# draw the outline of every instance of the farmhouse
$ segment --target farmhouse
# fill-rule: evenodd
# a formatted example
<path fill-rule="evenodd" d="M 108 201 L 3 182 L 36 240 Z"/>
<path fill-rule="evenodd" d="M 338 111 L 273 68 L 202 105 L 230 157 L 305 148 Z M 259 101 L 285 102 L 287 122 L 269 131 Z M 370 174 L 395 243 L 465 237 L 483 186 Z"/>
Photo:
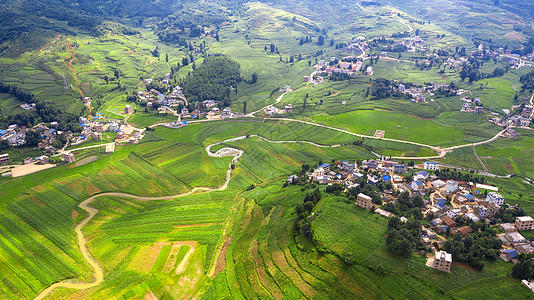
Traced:
<path fill-rule="evenodd" d="M 362 193 L 359 193 L 357 196 L 357 201 L 355 204 L 369 211 L 372 206 L 372 198 Z"/>
<path fill-rule="evenodd" d="M 517 217 L 515 223 L 515 227 L 519 230 L 532 230 L 533 226 L 534 220 L 532 217 L 528 216 L 520 216 L 522 217 Z"/>
<path fill-rule="evenodd" d="M 131 105 L 126 105 L 124 109 L 124 114 L 131 114 L 133 113 L 133 109 Z"/>
<path fill-rule="evenodd" d="M 501 206 L 502 205 L 504 201 L 504 197 L 500 194 L 495 192 L 491 192 L 487 194 L 486 200 L 492 203 L 494 203 L 499 206 Z"/>
<path fill-rule="evenodd" d="M 432 162 L 424 162 L 424 169 L 431 170 L 438 170 L 439 168 L 439 167 L 438 163 Z"/>
<path fill-rule="evenodd" d="M 5 153 L 7 154 L 4 154 L 0 155 L 0 165 L 5 164 L 6 164 L 10 163 L 10 159 L 9 154 Z"/>
<path fill-rule="evenodd" d="M 450 272 L 450 268 L 452 263 L 452 255 L 444 251 L 436 251 L 432 267 L 441 271 L 448 272 Z"/>
<path fill-rule="evenodd" d="M 75 156 L 74 154 L 69 152 L 70 153 L 64 153 L 62 156 L 65 162 L 70 163 L 74 162 L 75 160 Z"/>

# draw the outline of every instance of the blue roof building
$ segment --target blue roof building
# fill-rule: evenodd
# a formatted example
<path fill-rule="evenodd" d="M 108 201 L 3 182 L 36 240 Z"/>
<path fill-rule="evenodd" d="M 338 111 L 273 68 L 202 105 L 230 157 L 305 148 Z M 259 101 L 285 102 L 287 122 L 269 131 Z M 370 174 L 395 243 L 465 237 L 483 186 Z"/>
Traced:
<path fill-rule="evenodd" d="M 384 181 L 391 181 L 391 177 L 388 175 L 384 175 L 383 178 Z"/>
<path fill-rule="evenodd" d="M 517 257 L 518 256 L 518 252 L 516 250 L 512 249 L 506 249 L 508 250 L 504 250 L 503 253 L 504 253 L 510 257 L 510 259 L 513 259 Z"/>

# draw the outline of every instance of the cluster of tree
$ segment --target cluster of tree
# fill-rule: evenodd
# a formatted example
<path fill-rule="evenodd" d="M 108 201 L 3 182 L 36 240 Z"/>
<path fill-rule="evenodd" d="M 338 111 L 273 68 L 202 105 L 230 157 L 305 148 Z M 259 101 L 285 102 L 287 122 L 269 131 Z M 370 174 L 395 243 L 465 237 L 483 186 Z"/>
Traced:
<path fill-rule="evenodd" d="M 152 54 L 154 57 L 158 57 L 159 58 L 161 54 L 161 46 L 159 43 L 153 51 L 152 50 Z"/>
<path fill-rule="evenodd" d="M 527 280 L 533 277 L 534 277 L 534 263 L 533 263 L 531 255 L 527 255 L 523 253 L 522 253 L 518 255 L 518 257 L 519 263 L 517 263 L 513 265 L 511 274 L 512 276 L 521 280 L 525 279 Z"/>
<path fill-rule="evenodd" d="M 372 202 L 376 204 L 381 205 L 382 204 L 382 200 L 380 196 L 377 191 L 377 188 L 372 185 L 366 183 L 366 177 L 363 178 L 358 180 L 357 182 L 359 185 L 350 189 L 348 192 L 349 198 L 352 201 L 356 200 L 357 194 L 362 193 L 372 198 Z"/>
<path fill-rule="evenodd" d="M 463 262 L 468 264 L 477 270 L 482 270 L 484 267 L 484 261 L 486 260 L 495 261 L 499 255 L 499 249 L 501 248 L 502 242 L 495 237 L 495 231 L 485 226 L 480 226 L 480 231 L 475 232 L 472 234 L 468 234 L 464 237 L 459 233 L 454 236 L 452 240 L 448 240 L 444 245 L 443 249 L 449 253 L 451 253 L 453 261 Z"/>
<path fill-rule="evenodd" d="M 370 94 L 372 95 L 374 99 L 380 99 L 390 97 L 392 94 L 392 90 L 391 81 L 383 78 L 378 78 L 373 80 L 372 81 L 372 85 L 370 90 Z"/>
<path fill-rule="evenodd" d="M 330 81 L 343 81 L 351 79 L 351 76 L 349 74 L 343 73 L 333 73 L 329 78 Z"/>
<path fill-rule="evenodd" d="M 410 33 L 406 31 L 402 32 L 396 33 L 394 33 L 390 36 L 393 38 L 405 38 L 410 37 Z"/>
<path fill-rule="evenodd" d="M 237 86 L 242 80 L 240 73 L 240 67 L 238 63 L 222 55 L 213 55 L 207 57 L 201 65 L 193 72 L 189 74 L 181 83 L 182 88 L 185 95 L 189 102 L 209 100 L 219 101 L 222 108 L 230 105 L 230 95 L 232 87 L 237 91 Z"/>
<path fill-rule="evenodd" d="M 440 169 L 435 171 L 435 175 L 440 179 L 447 180 L 445 179 L 450 179 L 454 180 L 471 182 L 480 183 L 485 183 L 485 178 L 481 176 L 476 176 L 474 175 L 470 172 L 462 172 L 454 169 L 444 168 L 445 169 Z"/>
<path fill-rule="evenodd" d="M 517 206 L 511 207 L 509 207 L 506 203 L 502 205 L 501 204 L 500 211 L 496 212 L 492 220 L 491 219 L 491 223 L 495 224 L 500 223 L 511 223 L 515 221 L 516 217 L 523 216 L 525 215 L 523 209 Z"/>
<path fill-rule="evenodd" d="M 522 84 L 522 90 L 534 90 L 534 71 L 530 71 L 530 72 L 520 77 L 520 81 Z"/>
<path fill-rule="evenodd" d="M 213 26 L 217 28 L 213 33 L 215 37 L 218 36 L 218 29 L 221 24 L 230 20 L 231 12 L 221 5 L 217 5 L 208 1 L 200 3 L 183 3 L 179 9 L 166 17 L 158 23 L 155 32 L 158 37 L 163 41 L 175 42 L 180 40 L 185 36 L 194 37 L 198 37 L 205 33 L 204 28 Z M 236 12 L 243 8 L 236 7 Z M 228 2 L 225 4 L 232 4 Z"/>
<path fill-rule="evenodd" d="M 343 42 L 335 44 L 335 49 L 343 49 L 343 48 L 347 47 L 347 43 Z"/>
<path fill-rule="evenodd" d="M 31 103 L 35 102 L 34 95 L 31 93 L 17 86 L 3 83 L 4 82 L 0 82 L 0 93 L 5 93 L 10 94 L 19 100 L 19 101 L 27 103 Z"/>
<path fill-rule="evenodd" d="M 313 41 L 313 37 L 310 35 L 306 35 L 308 36 L 302 37 L 301 36 L 300 40 L 299 44 L 301 45 L 305 45 L 303 44 L 309 43 Z"/>
<path fill-rule="evenodd" d="M 421 229 L 421 225 L 418 221 L 409 219 L 405 224 L 399 218 L 395 216 L 389 220 L 388 225 L 386 240 L 386 246 L 388 250 L 394 253 L 404 257 L 410 257 L 415 249 L 421 246 L 419 239 L 420 239 Z"/>
<path fill-rule="evenodd" d="M 405 191 L 405 192 L 400 193 L 395 204 L 391 202 L 387 203 L 383 206 L 384 210 L 389 211 L 396 215 L 403 216 L 407 218 L 413 217 L 415 220 L 419 220 L 423 219 L 421 209 L 424 205 L 424 200 L 420 195 L 410 196 L 409 192 Z"/>
<path fill-rule="evenodd" d="M 313 239 L 313 231 L 311 225 L 313 218 L 311 218 L 311 213 L 315 206 L 319 201 L 323 197 L 319 189 L 315 184 L 312 183 L 307 185 L 307 191 L 302 203 L 302 204 L 297 205 L 295 210 L 297 214 L 297 218 L 295 222 L 295 229 L 299 232 L 307 236 L 308 238 Z"/>
<path fill-rule="evenodd" d="M 274 44 L 269 44 L 271 45 L 265 45 L 264 50 L 267 51 L 265 52 L 270 51 L 270 53 L 279 53 L 278 47 Z"/>

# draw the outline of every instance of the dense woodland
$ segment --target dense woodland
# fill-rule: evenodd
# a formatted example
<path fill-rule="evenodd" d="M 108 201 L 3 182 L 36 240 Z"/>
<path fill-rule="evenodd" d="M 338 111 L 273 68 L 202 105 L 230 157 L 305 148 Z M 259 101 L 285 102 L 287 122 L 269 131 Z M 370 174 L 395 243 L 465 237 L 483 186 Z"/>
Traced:
<path fill-rule="evenodd" d="M 197 101 L 212 100 L 219 101 L 222 107 L 230 106 L 230 97 L 233 90 L 237 91 L 237 84 L 242 81 L 240 73 L 240 67 L 238 63 L 224 56 L 208 56 L 202 64 L 196 68 L 196 70 L 188 75 L 180 84 L 182 87 L 185 95 L 189 102 L 193 103 Z"/>

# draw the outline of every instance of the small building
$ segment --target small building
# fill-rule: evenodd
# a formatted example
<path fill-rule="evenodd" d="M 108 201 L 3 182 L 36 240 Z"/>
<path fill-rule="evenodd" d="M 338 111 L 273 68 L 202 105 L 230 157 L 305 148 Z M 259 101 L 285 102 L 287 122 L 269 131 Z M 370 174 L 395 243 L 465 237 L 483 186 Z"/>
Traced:
<path fill-rule="evenodd" d="M 480 218 L 476 215 L 473 213 L 469 213 L 465 214 L 465 217 L 473 221 L 474 222 L 479 222 L 480 220 Z"/>
<path fill-rule="evenodd" d="M 534 220 L 532 217 L 528 216 L 520 216 L 522 217 L 517 217 L 515 221 L 515 227 L 519 230 L 532 230 L 533 226 Z"/>
<path fill-rule="evenodd" d="M 445 186 L 447 184 L 443 181 L 438 179 L 433 181 L 432 182 L 432 186 L 437 189 L 439 189 Z"/>
<path fill-rule="evenodd" d="M 480 218 L 482 219 L 487 217 L 488 213 L 488 209 L 485 207 L 479 204 L 475 205 L 474 204 L 473 209 L 474 213 Z"/>
<path fill-rule="evenodd" d="M 131 114 L 133 113 L 133 109 L 131 105 L 126 105 L 124 109 L 124 114 Z"/>
<path fill-rule="evenodd" d="M 434 162 L 424 162 L 424 169 L 431 170 L 438 170 L 439 168 L 439 164 Z"/>
<path fill-rule="evenodd" d="M 456 226 L 456 224 L 454 220 L 452 220 L 449 216 L 445 216 L 441 218 L 443 224 L 451 228 L 455 228 Z"/>
<path fill-rule="evenodd" d="M 287 104 L 289 105 L 286 105 L 284 109 L 286 113 L 291 113 L 293 111 L 293 107 L 292 104 Z"/>
<path fill-rule="evenodd" d="M 419 191 L 423 190 L 424 186 L 424 184 L 423 182 L 419 180 L 414 180 L 410 185 L 411 189 L 414 191 Z"/>
<path fill-rule="evenodd" d="M 474 113 L 475 114 L 483 114 L 483 107 L 479 106 L 477 106 L 476 108 L 475 106 Z"/>
<path fill-rule="evenodd" d="M 49 157 L 44 155 L 37 158 L 37 163 L 41 164 L 45 164 L 49 163 Z"/>
<path fill-rule="evenodd" d="M 505 249 L 507 250 L 503 250 L 502 253 L 506 255 L 511 260 L 517 258 L 518 254 L 518 253 L 519 252 L 514 249 Z"/>
<path fill-rule="evenodd" d="M 321 164 L 321 165 L 317 167 L 320 168 L 324 169 L 325 174 L 326 173 L 330 172 L 330 164 L 328 163 L 323 163 L 325 164 Z"/>
<path fill-rule="evenodd" d="M 446 182 L 446 190 L 450 195 L 458 190 L 458 182 L 457 182 L 453 180 L 450 180 Z"/>
<path fill-rule="evenodd" d="M 473 232 L 473 229 L 469 226 L 465 226 L 458 228 L 458 232 L 462 234 L 462 236 L 466 236 L 468 234 Z"/>
<path fill-rule="evenodd" d="M 509 223 L 501 223 L 500 225 L 499 223 L 499 228 L 505 231 L 506 232 L 513 232 L 517 231 L 516 227 L 513 224 Z"/>
<path fill-rule="evenodd" d="M 463 195 L 459 194 L 461 195 L 457 195 L 454 197 L 454 201 L 459 204 L 462 205 L 467 204 L 465 203 L 469 202 L 469 199 Z"/>
<path fill-rule="evenodd" d="M 446 215 L 450 218 L 454 220 L 455 218 L 461 214 L 461 209 L 455 208 L 456 209 L 451 209 L 447 211 Z"/>
<path fill-rule="evenodd" d="M 486 200 L 490 202 L 497 204 L 496 205 L 500 206 L 502 205 L 504 201 L 504 197 L 500 194 L 495 192 L 489 192 L 487 195 Z"/>
<path fill-rule="evenodd" d="M 355 204 L 369 211 L 372 206 L 372 198 L 362 193 L 359 193 L 357 196 L 357 201 Z"/>
<path fill-rule="evenodd" d="M 10 158 L 8 153 L 0 155 L 0 165 L 7 164 L 11 163 L 10 162 Z"/>
<path fill-rule="evenodd" d="M 392 168 L 394 168 L 394 172 L 397 173 L 402 173 L 406 172 L 406 167 L 402 165 L 396 165 Z"/>
<path fill-rule="evenodd" d="M 64 153 L 62 156 L 64 161 L 68 163 L 71 163 L 75 161 L 75 157 L 74 153 L 68 152 L 70 153 Z"/>
<path fill-rule="evenodd" d="M 421 171 L 417 173 L 416 176 L 419 180 L 426 181 L 429 175 L 430 174 L 426 171 Z"/>
<path fill-rule="evenodd" d="M 524 242 L 525 240 L 525 239 L 519 232 L 513 231 L 515 232 L 509 232 L 505 234 L 505 238 L 510 242 L 513 243 Z"/>
<path fill-rule="evenodd" d="M 344 171 L 352 172 L 354 170 L 355 166 L 355 164 L 353 163 L 351 163 L 347 161 L 343 161 L 342 163 L 342 167 Z"/>
<path fill-rule="evenodd" d="M 378 185 L 380 181 L 381 180 L 378 177 L 374 176 L 368 178 L 368 183 L 374 186 L 378 186 Z"/>
<path fill-rule="evenodd" d="M 450 272 L 450 268 L 452 264 L 452 256 L 451 254 L 444 251 L 438 251 L 435 253 L 434 260 L 432 266 L 432 267 L 441 271 L 448 272 Z"/>

